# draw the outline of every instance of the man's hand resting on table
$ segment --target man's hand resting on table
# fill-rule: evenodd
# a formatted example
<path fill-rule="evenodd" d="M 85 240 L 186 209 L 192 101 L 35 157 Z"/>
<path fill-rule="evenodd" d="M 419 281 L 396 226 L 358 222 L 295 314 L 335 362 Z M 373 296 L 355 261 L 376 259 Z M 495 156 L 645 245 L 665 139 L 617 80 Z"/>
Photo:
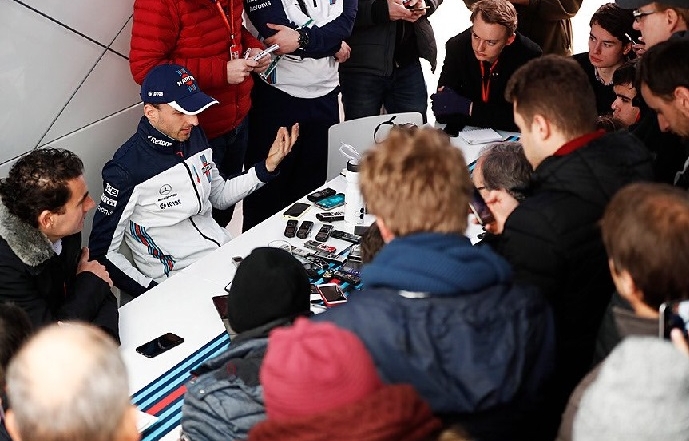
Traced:
<path fill-rule="evenodd" d="M 266 168 L 269 172 L 273 172 L 279 164 L 291 150 L 299 135 L 299 124 L 295 123 L 291 129 L 291 133 L 284 127 L 280 127 L 266 159 Z"/>

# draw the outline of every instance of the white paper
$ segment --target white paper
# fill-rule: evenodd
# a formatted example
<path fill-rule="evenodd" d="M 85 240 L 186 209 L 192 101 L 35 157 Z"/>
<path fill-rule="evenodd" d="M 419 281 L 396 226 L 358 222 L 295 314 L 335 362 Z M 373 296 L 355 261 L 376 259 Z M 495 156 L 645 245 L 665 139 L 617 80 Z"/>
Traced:
<path fill-rule="evenodd" d="M 464 130 L 459 133 L 459 135 L 463 140 L 469 144 L 484 144 L 493 142 L 502 141 L 503 137 L 499 133 L 494 130 L 490 128 L 484 128 L 482 129 Z"/>

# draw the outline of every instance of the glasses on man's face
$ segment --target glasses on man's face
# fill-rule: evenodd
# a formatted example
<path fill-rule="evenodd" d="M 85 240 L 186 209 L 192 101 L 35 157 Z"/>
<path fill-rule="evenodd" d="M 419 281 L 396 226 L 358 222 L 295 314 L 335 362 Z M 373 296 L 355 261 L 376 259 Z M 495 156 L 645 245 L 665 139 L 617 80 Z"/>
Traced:
<path fill-rule="evenodd" d="M 402 129 L 411 133 L 412 133 L 419 127 L 415 124 L 411 123 L 395 124 L 394 121 L 397 115 L 393 115 L 390 119 L 382 122 L 377 125 L 374 130 L 374 142 L 377 144 L 382 143 L 388 136 L 391 130 L 394 128 Z"/>
<path fill-rule="evenodd" d="M 652 10 L 654 11 L 641 11 L 637 9 L 632 12 L 634 19 L 637 23 L 641 21 L 642 19 L 643 18 L 649 15 L 651 15 L 655 13 L 661 12 L 663 11 Z"/>

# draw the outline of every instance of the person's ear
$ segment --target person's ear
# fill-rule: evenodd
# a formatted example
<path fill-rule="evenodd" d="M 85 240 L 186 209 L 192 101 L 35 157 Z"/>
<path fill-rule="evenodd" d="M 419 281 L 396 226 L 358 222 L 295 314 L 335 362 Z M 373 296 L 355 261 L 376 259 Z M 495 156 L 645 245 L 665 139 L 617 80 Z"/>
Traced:
<path fill-rule="evenodd" d="M 376 222 L 379 228 L 381 236 L 383 240 L 386 244 L 393 240 L 395 238 L 395 234 L 391 232 L 391 230 L 387 227 L 385 223 L 381 218 L 377 217 L 376 218 Z"/>
<path fill-rule="evenodd" d="M 684 114 L 689 114 L 689 88 L 683 86 L 679 86 L 675 88 L 673 93 L 677 106 L 682 109 Z"/>
<path fill-rule="evenodd" d="M 145 104 L 144 107 L 144 116 L 151 122 L 157 121 L 158 115 L 159 110 L 157 108 L 150 104 Z"/>
<path fill-rule="evenodd" d="M 533 116 L 532 125 L 532 133 L 535 134 L 540 141 L 544 141 L 549 139 L 552 134 L 552 129 L 550 121 L 542 115 L 537 114 Z"/>
<path fill-rule="evenodd" d="M 673 9 L 669 8 L 664 11 L 666 15 L 666 18 L 668 26 L 674 31 L 676 27 L 679 22 L 680 18 L 676 11 Z"/>
<path fill-rule="evenodd" d="M 631 42 L 627 42 L 627 43 L 623 45 L 623 55 L 628 55 L 632 49 L 632 44 Z"/>
<path fill-rule="evenodd" d="M 510 45 L 515 41 L 516 35 L 517 34 L 512 34 L 507 40 L 506 45 Z"/>
<path fill-rule="evenodd" d="M 8 433 L 13 441 L 21 441 L 20 434 L 16 423 L 16 419 L 14 414 L 12 410 L 8 409 L 5 413 L 5 425 Z"/>
<path fill-rule="evenodd" d="M 38 219 L 38 229 L 44 233 L 50 229 L 53 225 L 53 215 L 54 213 L 48 210 L 44 210 L 39 214 Z"/>

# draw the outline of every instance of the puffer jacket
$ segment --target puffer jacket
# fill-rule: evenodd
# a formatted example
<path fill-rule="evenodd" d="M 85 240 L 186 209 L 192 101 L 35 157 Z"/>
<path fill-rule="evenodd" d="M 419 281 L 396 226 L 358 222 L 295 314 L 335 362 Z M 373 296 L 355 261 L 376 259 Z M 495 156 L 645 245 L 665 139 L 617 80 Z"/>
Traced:
<path fill-rule="evenodd" d="M 437 414 L 472 414 L 511 406 L 524 408 L 539 399 L 544 382 L 548 379 L 554 356 L 554 328 L 551 311 L 546 302 L 535 290 L 512 284 L 512 271 L 506 262 L 487 248 L 474 248 L 466 237 L 460 235 L 433 233 L 418 233 L 396 238 L 386 245 L 362 271 L 361 276 L 365 289 L 351 294 L 346 304 L 337 306 L 311 319 L 319 321 L 330 321 L 357 334 L 371 353 L 383 380 L 390 383 L 408 383 L 413 385 Z"/>
<path fill-rule="evenodd" d="M 241 83 L 233 86 L 227 83 L 226 63 L 230 58 L 230 32 L 215 3 L 219 2 L 227 15 L 231 12 L 239 53 L 243 54 L 247 48 L 263 48 L 262 44 L 242 26 L 243 0 L 136 0 L 134 4 L 133 23 L 130 56 L 130 68 L 135 81 L 140 84 L 151 69 L 159 64 L 174 63 L 187 67 L 193 74 L 202 90 L 220 102 L 198 115 L 200 124 L 210 140 L 232 130 L 245 118 L 251 105 L 250 94 L 253 82 L 250 75 Z"/>

